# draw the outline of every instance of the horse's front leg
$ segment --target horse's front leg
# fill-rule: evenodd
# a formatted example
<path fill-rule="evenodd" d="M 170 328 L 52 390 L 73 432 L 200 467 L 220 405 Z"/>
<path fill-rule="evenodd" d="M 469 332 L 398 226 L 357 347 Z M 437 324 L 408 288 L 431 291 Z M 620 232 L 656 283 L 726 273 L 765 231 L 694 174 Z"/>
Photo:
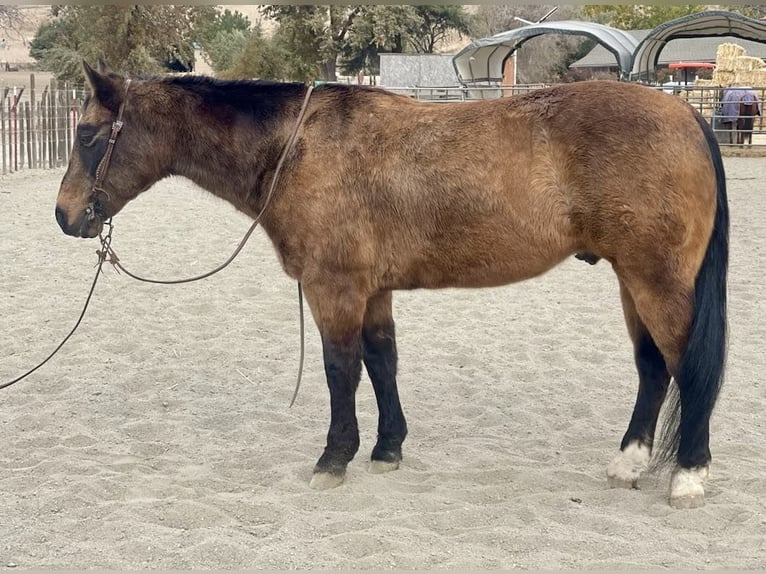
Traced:
<path fill-rule="evenodd" d="M 321 334 L 325 372 L 330 395 L 331 420 L 324 452 L 316 464 L 310 486 L 316 489 L 327 489 L 340 485 L 343 481 L 348 463 L 353 459 L 359 447 L 359 434 L 355 408 L 355 394 L 360 380 L 362 360 L 362 343 L 361 332 L 367 296 L 351 283 L 340 285 L 335 281 L 316 285 L 308 284 L 304 286 L 307 300 Z"/>
<path fill-rule="evenodd" d="M 397 469 L 402 458 L 402 444 L 407 434 L 407 428 L 400 402 L 396 382 L 397 354 L 394 323 L 392 313 L 392 296 L 390 290 L 370 297 L 367 304 L 362 335 L 364 364 L 374 387 L 379 413 L 377 442 L 372 452 L 371 459 L 370 472 L 381 473 Z"/>

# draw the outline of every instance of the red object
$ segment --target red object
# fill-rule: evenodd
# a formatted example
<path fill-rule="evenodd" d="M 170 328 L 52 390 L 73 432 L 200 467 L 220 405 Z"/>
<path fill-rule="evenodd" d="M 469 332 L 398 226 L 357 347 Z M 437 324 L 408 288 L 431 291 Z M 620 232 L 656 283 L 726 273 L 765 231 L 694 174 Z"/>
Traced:
<path fill-rule="evenodd" d="M 677 69 L 700 68 L 707 68 L 711 69 L 715 68 L 715 64 L 711 63 L 703 62 L 675 62 L 667 64 L 670 69 Z"/>

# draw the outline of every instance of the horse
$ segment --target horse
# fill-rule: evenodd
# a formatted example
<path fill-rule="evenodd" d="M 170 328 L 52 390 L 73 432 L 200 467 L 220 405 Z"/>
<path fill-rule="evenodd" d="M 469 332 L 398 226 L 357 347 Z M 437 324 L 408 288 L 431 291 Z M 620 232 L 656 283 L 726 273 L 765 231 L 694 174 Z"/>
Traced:
<path fill-rule="evenodd" d="M 752 136 L 754 125 L 754 120 L 756 115 L 760 116 L 759 104 L 756 95 L 753 91 L 749 91 L 741 97 L 739 105 L 739 115 L 736 122 L 737 138 L 738 145 L 752 145 Z"/>
<path fill-rule="evenodd" d="M 721 122 L 727 134 L 726 139 L 728 144 L 748 145 L 752 144 L 752 135 L 754 123 L 754 116 L 760 115 L 760 105 L 756 91 L 746 87 L 735 87 L 723 90 L 720 112 Z"/>
<path fill-rule="evenodd" d="M 606 261 L 616 273 L 627 330 L 633 344 L 639 387 L 631 420 L 605 475 L 611 487 L 638 488 L 639 478 L 659 461 L 671 465 L 669 504 L 686 509 L 704 504 L 704 485 L 710 468 L 709 423 L 723 379 L 726 350 L 726 285 L 729 219 L 724 168 L 714 133 L 703 118 L 684 101 L 641 85 L 607 81 L 582 82 L 542 89 L 523 95 L 476 102 L 424 103 L 379 88 L 328 84 L 311 89 L 303 84 L 248 80 L 225 81 L 200 76 L 126 78 L 100 62 L 97 68 L 82 64 L 89 90 L 55 208 L 55 218 L 65 234 L 92 239 L 128 203 L 165 176 L 184 176 L 261 222 L 287 275 L 301 283 L 321 342 L 331 413 L 326 445 L 313 470 L 310 486 L 320 490 L 340 485 L 360 443 L 354 399 L 364 365 L 373 387 L 380 415 L 369 470 L 376 474 L 399 469 L 407 427 L 397 389 L 397 349 L 392 307 L 393 290 L 491 287 L 539 276 L 576 253 L 589 262 Z M 668 413 L 657 431 L 661 406 Z"/>

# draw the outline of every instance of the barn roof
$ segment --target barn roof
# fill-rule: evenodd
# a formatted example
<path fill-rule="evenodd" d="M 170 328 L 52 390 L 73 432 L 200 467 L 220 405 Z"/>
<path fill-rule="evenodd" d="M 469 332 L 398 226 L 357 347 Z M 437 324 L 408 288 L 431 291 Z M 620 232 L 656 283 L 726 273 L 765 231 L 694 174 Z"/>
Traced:
<path fill-rule="evenodd" d="M 475 40 L 454 56 L 453 63 L 459 80 L 466 84 L 484 82 L 502 82 L 504 61 L 525 42 L 540 35 L 552 33 L 585 36 L 592 38 L 612 53 L 617 61 L 619 70 L 626 76 L 630 73 L 633 52 L 637 45 L 637 41 L 624 31 L 597 23 L 571 20 L 539 23 L 500 33 L 490 37 Z"/>

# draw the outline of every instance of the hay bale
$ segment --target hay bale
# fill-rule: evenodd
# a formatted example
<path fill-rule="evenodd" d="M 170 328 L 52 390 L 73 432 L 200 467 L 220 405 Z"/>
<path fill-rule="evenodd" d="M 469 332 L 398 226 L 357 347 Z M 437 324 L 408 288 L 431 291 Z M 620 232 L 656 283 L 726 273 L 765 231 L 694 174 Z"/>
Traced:
<path fill-rule="evenodd" d="M 762 86 L 766 85 L 766 68 L 756 70 L 737 72 L 735 74 L 734 84 L 741 86 Z"/>
<path fill-rule="evenodd" d="M 735 64 L 735 58 L 723 57 L 719 57 L 716 61 L 716 67 L 715 69 L 723 71 L 733 71 Z"/>
<path fill-rule="evenodd" d="M 722 43 L 717 47 L 716 61 L 727 60 L 733 60 L 740 56 L 744 56 L 746 52 L 745 49 L 737 44 L 731 43 Z"/>
<path fill-rule="evenodd" d="M 727 71 L 715 69 L 713 75 L 713 80 L 715 84 L 723 86 L 728 86 L 732 85 L 735 81 L 735 73 L 732 71 Z"/>
<path fill-rule="evenodd" d="M 763 68 L 764 68 L 764 63 L 760 58 L 748 56 L 741 56 L 736 58 L 734 62 L 734 66 L 733 70 L 736 72 L 749 72 Z"/>

